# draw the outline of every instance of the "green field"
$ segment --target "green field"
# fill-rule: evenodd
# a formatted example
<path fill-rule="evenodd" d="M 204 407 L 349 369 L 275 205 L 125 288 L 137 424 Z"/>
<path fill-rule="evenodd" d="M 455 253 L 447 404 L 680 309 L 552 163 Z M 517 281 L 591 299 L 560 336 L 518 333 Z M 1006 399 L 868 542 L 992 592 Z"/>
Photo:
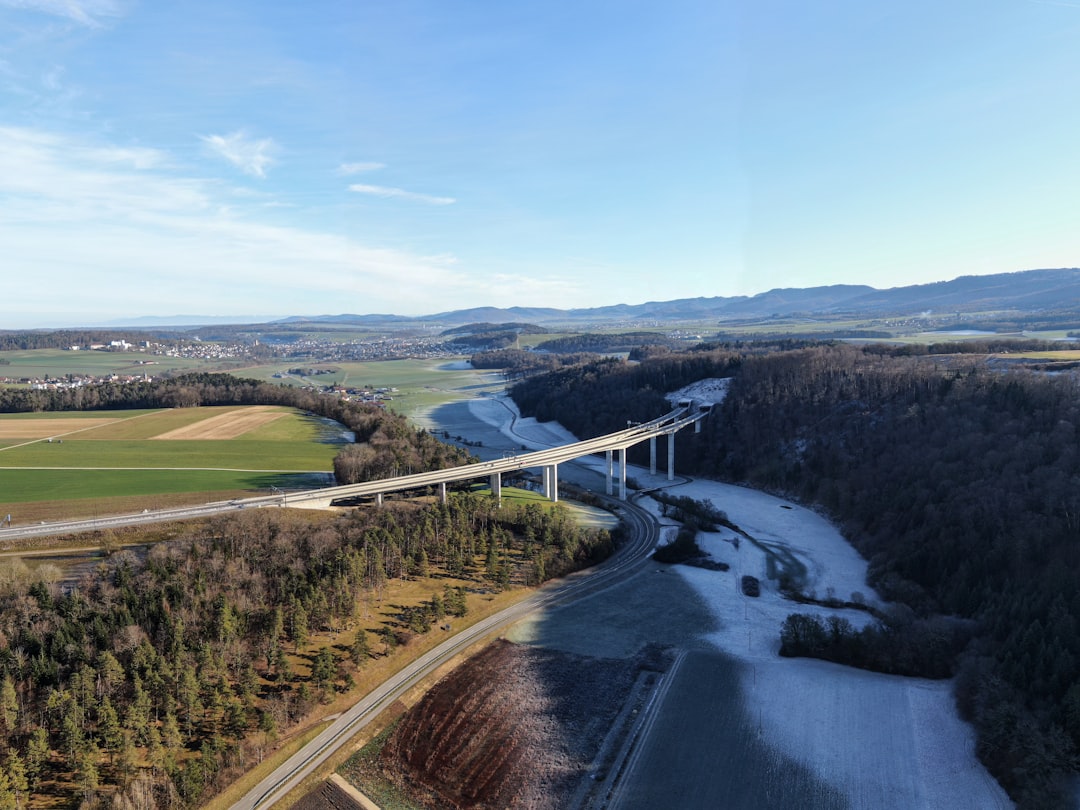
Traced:
<path fill-rule="evenodd" d="M 232 372 L 237 376 L 257 379 L 269 382 L 319 386 L 338 385 L 360 388 L 396 388 L 386 405 L 395 412 L 410 417 L 428 408 L 469 397 L 481 391 L 501 391 L 505 385 L 501 374 L 459 367 L 462 362 L 446 359 L 412 359 L 366 362 L 305 363 L 295 362 L 243 368 Z M 333 373 L 283 379 L 276 379 L 272 376 L 295 366 L 316 369 L 332 369 Z"/>
<path fill-rule="evenodd" d="M 205 407 L 201 408 L 0 415 L 0 514 L 33 512 L 55 514 L 55 509 L 44 510 L 47 502 L 66 502 L 72 514 L 96 514 L 116 510 L 118 500 L 140 497 L 185 494 L 202 495 L 187 501 L 270 493 L 273 486 L 282 489 L 325 485 L 333 467 L 333 459 L 345 440 L 342 426 L 284 407 Z"/>
<path fill-rule="evenodd" d="M 196 428 L 237 408 L 201 407 L 177 409 L 0 414 L 0 518 L 11 512 L 16 522 L 114 513 L 270 493 L 273 486 L 283 490 L 324 486 L 342 442 L 343 428 L 290 409 L 278 409 L 286 414 L 227 438 L 159 439 L 164 432 Z M 293 361 L 231 370 L 234 375 L 277 383 L 393 388 L 387 407 L 411 418 L 441 404 L 504 388 L 501 375 L 462 367 L 460 360 L 417 360 L 308 364 Z M 0 353 L 12 365 L 0 366 L 0 376 L 66 375 L 84 373 L 132 373 L 121 366 L 138 358 L 129 353 L 41 351 Z M 283 380 L 272 376 L 296 365 L 336 369 L 335 373 Z M 197 361 L 180 361 L 194 368 L 207 367 Z M 160 373 L 162 366 L 147 366 L 148 373 Z"/>
<path fill-rule="evenodd" d="M 110 374 L 159 376 L 167 372 L 205 369 L 209 366 L 205 360 L 150 355 L 137 352 L 71 351 L 59 349 L 37 349 L 0 352 L 0 377 L 19 378 L 62 378 L 68 374 L 104 376 Z"/>
<path fill-rule="evenodd" d="M 205 493 L 207 497 L 195 500 L 218 500 L 232 494 L 243 493 L 249 496 L 257 494 L 271 494 L 275 485 L 280 489 L 301 484 L 300 477 L 259 472 L 143 470 L 118 470 L 94 471 L 92 475 L 83 470 L 47 470 L 39 469 L 19 470 L 1 469 L 0 477 L 0 507 L 5 513 L 20 512 L 16 505 L 44 501 L 75 501 L 83 499 L 99 500 L 121 493 L 125 496 L 150 496 L 162 494 Z M 101 513 L 112 512 L 106 508 Z"/>
<path fill-rule="evenodd" d="M 1080 360 L 1080 350 L 1063 350 L 1061 351 L 1033 352 L 1017 353 L 1010 355 L 1015 358 L 1060 361 L 1071 361 Z"/>
<path fill-rule="evenodd" d="M 0 468 L 105 469 L 221 469 L 241 471 L 247 470 L 281 472 L 329 472 L 339 446 L 290 441 L 259 441 L 236 439 L 225 441 L 105 441 L 69 439 L 63 442 L 25 444 L 0 450 Z"/>

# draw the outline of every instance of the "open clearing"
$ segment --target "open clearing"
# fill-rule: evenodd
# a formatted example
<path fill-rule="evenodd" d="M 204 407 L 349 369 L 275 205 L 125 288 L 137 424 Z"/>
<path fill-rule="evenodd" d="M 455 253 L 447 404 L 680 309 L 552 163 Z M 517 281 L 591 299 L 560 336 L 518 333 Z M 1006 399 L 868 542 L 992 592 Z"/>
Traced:
<path fill-rule="evenodd" d="M 223 440 L 234 439 L 284 416 L 284 410 L 260 406 L 252 406 L 241 409 L 233 410 L 208 418 L 187 426 L 171 430 L 152 438 L 160 440 Z"/>

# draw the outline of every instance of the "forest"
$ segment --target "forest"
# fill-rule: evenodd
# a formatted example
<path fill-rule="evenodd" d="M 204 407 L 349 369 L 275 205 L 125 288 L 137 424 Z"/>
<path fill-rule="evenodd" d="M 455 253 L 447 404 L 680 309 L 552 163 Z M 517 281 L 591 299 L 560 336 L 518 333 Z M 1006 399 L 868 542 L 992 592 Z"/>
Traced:
<path fill-rule="evenodd" d="M 470 359 L 471 365 L 478 369 L 501 369 L 507 380 L 517 380 L 537 374 L 568 366 L 591 362 L 600 359 L 598 355 L 587 353 L 573 353 L 553 354 L 520 349 L 505 348 L 496 350 L 490 350 L 474 353 Z"/>
<path fill-rule="evenodd" d="M 668 337 L 661 333 L 653 332 L 629 332 L 627 333 L 584 333 L 555 338 L 542 342 L 536 346 L 537 351 L 560 354 L 585 352 L 597 354 L 606 353 L 625 353 L 644 345 L 656 345 L 670 348 L 685 345 L 685 341 Z"/>
<path fill-rule="evenodd" d="M 936 677 L 955 675 L 957 707 L 976 729 L 978 756 L 1022 809 L 1066 807 L 1080 747 L 1080 475 L 1080 401 L 1077 376 L 988 366 L 983 355 L 932 349 L 909 351 L 886 346 L 810 345 L 793 348 L 747 344 L 650 357 L 640 363 L 606 360 L 522 380 L 511 390 L 524 415 L 557 420 L 583 438 L 622 428 L 627 418 L 643 421 L 665 412 L 664 394 L 703 377 L 732 377 L 727 399 L 705 421 L 702 433 L 677 436 L 680 469 L 781 493 L 825 510 L 869 563 L 869 584 L 908 612 L 913 636 L 935 642 L 939 655 L 916 657 L 907 636 L 883 624 L 849 649 L 882 668 Z M 819 631 L 852 641 L 844 628 L 788 627 L 790 639 L 827 649 Z"/>
<path fill-rule="evenodd" d="M 47 349 L 67 349 L 73 346 L 86 346 L 99 343 L 106 344 L 111 341 L 122 340 L 135 344 L 148 340 L 167 343 L 179 340 L 182 336 L 175 331 L 159 330 L 152 331 L 115 329 L 103 330 L 79 329 L 17 332 L 13 331 L 0 331 L 0 351 Z"/>
<path fill-rule="evenodd" d="M 495 504 L 490 497 L 459 492 L 443 504 L 398 503 L 326 517 L 262 509 L 188 525 L 179 537 L 135 551 L 117 551 L 78 582 L 65 581 L 47 566 L 32 570 L 18 561 L 4 563 L 0 585 L 0 807 L 43 806 L 58 800 L 62 806 L 133 808 L 196 807 L 258 761 L 317 704 L 353 687 L 355 673 L 373 657 L 390 655 L 449 616 L 464 616 L 474 595 L 538 582 L 599 560 L 611 551 L 613 539 L 606 531 L 581 529 L 562 506 Z M 393 580 L 419 579 L 432 584 L 431 600 L 407 606 L 383 606 Z"/>
<path fill-rule="evenodd" d="M 445 330 L 439 336 L 445 338 L 444 346 L 449 350 L 472 351 L 497 351 L 517 345 L 520 335 L 545 334 L 549 331 L 542 327 L 524 323 L 506 323 L 502 324 L 482 323 L 475 323 Z"/>

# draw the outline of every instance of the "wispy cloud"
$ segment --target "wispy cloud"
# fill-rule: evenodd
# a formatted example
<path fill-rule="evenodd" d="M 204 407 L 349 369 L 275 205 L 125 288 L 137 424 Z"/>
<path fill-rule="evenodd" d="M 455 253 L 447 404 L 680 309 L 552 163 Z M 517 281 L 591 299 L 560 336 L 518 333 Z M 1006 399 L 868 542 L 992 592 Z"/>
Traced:
<path fill-rule="evenodd" d="M 398 188 L 375 185 L 361 184 L 353 184 L 348 187 L 350 191 L 386 198 L 396 198 L 420 202 L 433 205 L 449 205 L 456 202 L 456 198 L 436 196 L 408 191 Z"/>
<path fill-rule="evenodd" d="M 278 148 L 271 138 L 253 139 L 241 130 L 227 135 L 216 135 L 200 136 L 201 140 L 213 151 L 247 174 L 261 178 L 265 178 L 267 168 L 275 162 L 272 155 Z"/>
<path fill-rule="evenodd" d="M 287 227 L 265 209 L 261 196 L 246 197 L 224 183 L 178 174 L 179 161 L 160 151 L 101 143 L 40 130 L 0 126 L 0 199 L 5 199 L 5 214 L 0 220 L 0 244 L 4 245 L 5 305 L 13 312 L 90 312 L 95 322 L 115 313 L 131 315 L 169 312 L 234 313 L 237 307 L 265 313 L 300 314 L 327 311 L 327 300 L 342 311 L 432 311 L 445 308 L 447 288 L 442 285 L 454 266 L 453 257 L 425 255 L 366 244 L 347 233 L 333 233 L 305 223 L 302 210 Z M 417 286 L 406 303 L 401 300 L 402 278 Z"/>
<path fill-rule="evenodd" d="M 0 0 L 0 6 L 38 12 L 69 19 L 88 27 L 102 27 L 104 18 L 115 18 L 121 16 L 123 11 L 121 4 L 115 0 Z"/>
<path fill-rule="evenodd" d="M 337 170 L 339 174 L 348 175 L 378 170 L 385 168 L 385 164 L 378 162 L 357 162 L 353 163 L 346 163 L 339 166 Z"/>

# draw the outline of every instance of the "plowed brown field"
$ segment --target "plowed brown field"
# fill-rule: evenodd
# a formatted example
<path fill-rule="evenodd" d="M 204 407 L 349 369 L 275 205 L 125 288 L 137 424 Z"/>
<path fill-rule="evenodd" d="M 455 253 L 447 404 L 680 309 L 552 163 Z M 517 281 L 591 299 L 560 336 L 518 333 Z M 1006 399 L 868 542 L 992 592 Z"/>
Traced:
<path fill-rule="evenodd" d="M 637 674 L 638 663 L 626 660 L 596 659 L 521 645 L 499 640 L 482 650 L 433 687 L 404 717 L 382 750 L 383 774 L 422 802 L 423 806 L 465 810 L 523 808 L 538 810 L 563 808 L 586 775 Z"/>

